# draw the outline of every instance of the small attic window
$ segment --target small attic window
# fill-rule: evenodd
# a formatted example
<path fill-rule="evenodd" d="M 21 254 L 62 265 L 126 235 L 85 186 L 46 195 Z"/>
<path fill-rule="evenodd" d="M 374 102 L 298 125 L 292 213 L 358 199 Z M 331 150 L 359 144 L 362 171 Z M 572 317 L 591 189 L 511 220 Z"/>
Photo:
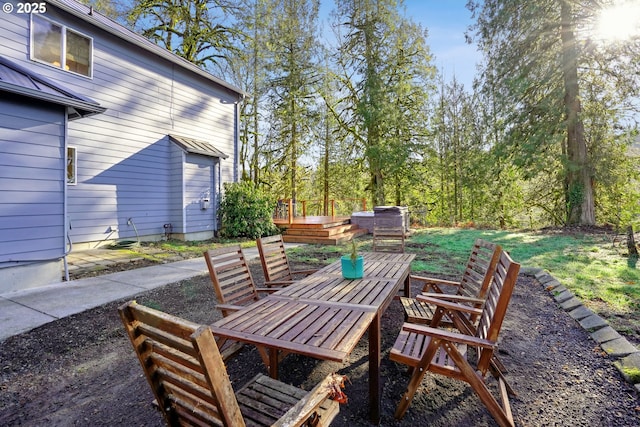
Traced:
<path fill-rule="evenodd" d="M 54 22 L 40 15 L 32 14 L 31 29 L 31 59 L 74 73 L 89 77 L 92 75 L 92 39 L 63 25 Z"/>

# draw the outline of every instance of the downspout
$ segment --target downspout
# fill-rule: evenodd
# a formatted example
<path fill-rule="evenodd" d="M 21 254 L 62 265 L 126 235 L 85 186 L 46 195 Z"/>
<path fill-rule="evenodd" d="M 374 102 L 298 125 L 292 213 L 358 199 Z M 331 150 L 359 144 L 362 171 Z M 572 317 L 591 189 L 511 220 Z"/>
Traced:
<path fill-rule="evenodd" d="M 239 145 L 240 123 L 240 102 L 242 102 L 242 96 L 238 101 L 234 103 L 235 120 L 234 143 L 234 163 L 233 181 L 238 183 L 239 163 Z"/>
<path fill-rule="evenodd" d="M 70 223 L 68 219 L 68 214 L 67 209 L 68 203 L 67 199 L 68 195 L 67 175 L 68 135 L 68 110 L 64 120 L 64 134 L 63 155 L 64 161 L 62 178 L 63 182 L 63 194 L 64 238 L 64 251 L 63 260 L 65 281 L 69 282 L 69 271 L 67 259 L 67 255 L 72 251 L 72 242 L 69 235 Z M 67 241 L 69 245 L 67 249 Z"/>

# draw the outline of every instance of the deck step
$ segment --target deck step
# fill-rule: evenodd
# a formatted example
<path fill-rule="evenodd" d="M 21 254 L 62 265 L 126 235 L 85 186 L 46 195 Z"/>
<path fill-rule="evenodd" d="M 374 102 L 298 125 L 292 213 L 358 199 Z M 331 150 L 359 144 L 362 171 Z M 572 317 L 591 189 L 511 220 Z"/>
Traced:
<path fill-rule="evenodd" d="M 305 228 L 291 227 L 286 230 L 286 235 L 294 236 L 327 237 L 345 233 L 360 228 L 355 224 L 345 224 L 330 227 L 322 228 Z"/>
<path fill-rule="evenodd" d="M 308 243 L 319 244 L 336 245 L 344 243 L 352 239 L 353 238 L 367 233 L 366 229 L 354 228 L 344 232 L 326 236 L 302 235 L 289 234 L 288 232 L 283 235 L 283 241 L 290 243 Z"/>
<path fill-rule="evenodd" d="M 278 226 L 283 227 L 287 229 L 314 229 L 318 230 L 346 225 L 350 224 L 350 218 L 343 218 L 345 219 L 336 218 L 335 220 L 319 222 L 294 222 L 291 224 L 282 223 L 284 224 L 278 224 Z"/>

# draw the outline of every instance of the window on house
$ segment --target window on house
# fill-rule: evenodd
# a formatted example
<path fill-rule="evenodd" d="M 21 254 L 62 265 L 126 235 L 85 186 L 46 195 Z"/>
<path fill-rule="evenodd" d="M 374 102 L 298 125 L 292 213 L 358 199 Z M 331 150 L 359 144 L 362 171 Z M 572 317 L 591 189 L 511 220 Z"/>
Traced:
<path fill-rule="evenodd" d="M 31 51 L 32 59 L 43 62 L 58 68 L 86 76 L 91 77 L 92 67 L 92 39 L 39 15 L 32 14 L 31 37 L 32 42 Z"/>
<path fill-rule="evenodd" d="M 75 185 L 77 182 L 77 151 L 75 147 L 68 147 L 67 150 L 66 168 L 67 176 L 67 184 Z"/>

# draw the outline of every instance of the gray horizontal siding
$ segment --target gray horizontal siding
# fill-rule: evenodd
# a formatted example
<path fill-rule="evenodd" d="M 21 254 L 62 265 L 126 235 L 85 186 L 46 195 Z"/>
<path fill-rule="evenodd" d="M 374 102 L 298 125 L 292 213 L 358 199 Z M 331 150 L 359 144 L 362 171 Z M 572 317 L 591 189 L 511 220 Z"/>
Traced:
<path fill-rule="evenodd" d="M 179 169 L 166 136 L 171 133 L 208 141 L 231 157 L 222 163 L 222 176 L 229 180 L 233 178 L 234 105 L 229 103 L 231 95 L 227 89 L 217 87 L 210 81 L 92 27 L 74 17 L 51 8 L 46 15 L 94 39 L 94 63 L 93 78 L 89 79 L 44 65 L 25 60 L 28 43 L 28 17 L 12 16 L 11 37 L 24 37 L 24 52 L 19 52 L 0 39 L 0 49 L 7 48 L 12 59 L 94 100 L 107 109 L 105 113 L 69 122 L 68 144 L 77 148 L 78 160 L 78 184 L 68 187 L 68 215 L 72 228 L 69 233 L 74 242 L 99 241 L 106 238 L 105 231 L 110 225 L 118 225 L 120 232 L 109 237 L 130 238 L 136 236 L 133 228 L 126 225 L 127 218 L 132 218 L 140 235 L 164 233 L 164 223 L 180 224 L 185 222 L 179 184 L 174 181 Z M 0 34 L 9 34 L 5 28 Z"/>
<path fill-rule="evenodd" d="M 63 107 L 45 104 L 26 106 L 30 104 L 29 99 L 0 99 L 0 190 L 3 194 L 0 198 L 0 267 L 9 262 L 28 261 L 63 257 L 65 247 L 64 234 L 64 119 L 66 114 Z"/>
<path fill-rule="evenodd" d="M 10 14 L 3 13 L 0 16 L 0 54 L 7 57 L 18 58 L 23 60 L 27 58 L 27 52 L 24 47 L 23 39 L 28 36 L 28 30 L 24 25 L 24 16 L 20 16 L 14 13 Z"/>

